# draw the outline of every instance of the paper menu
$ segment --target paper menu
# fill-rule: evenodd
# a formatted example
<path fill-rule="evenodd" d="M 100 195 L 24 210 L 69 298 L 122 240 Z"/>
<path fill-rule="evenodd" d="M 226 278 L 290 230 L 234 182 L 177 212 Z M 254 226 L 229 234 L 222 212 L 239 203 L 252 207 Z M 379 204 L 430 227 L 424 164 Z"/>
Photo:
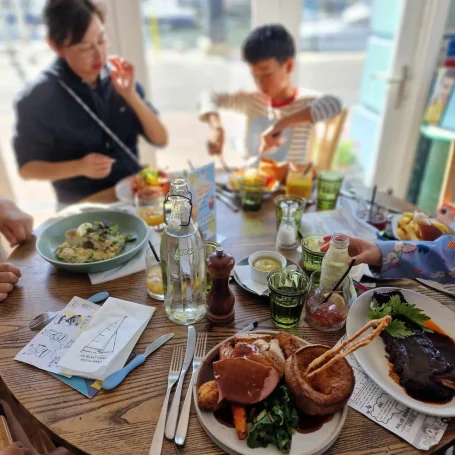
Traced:
<path fill-rule="evenodd" d="M 428 450 L 433 446 L 439 443 L 447 427 L 449 419 L 432 416 L 427 415 L 411 409 L 391 397 L 372 380 L 369 376 L 365 374 L 360 365 L 352 354 L 346 357 L 353 368 L 356 381 L 355 389 L 349 401 L 349 406 L 400 437 L 420 450 Z"/>
<path fill-rule="evenodd" d="M 62 374 L 80 376 L 86 378 L 102 380 L 110 374 L 122 368 L 154 312 L 156 308 L 110 297 L 93 318 L 90 325 L 74 343 L 59 363 Z"/>
<path fill-rule="evenodd" d="M 58 363 L 89 324 L 93 316 L 101 307 L 95 304 L 77 297 L 73 297 L 66 307 L 45 327 L 16 355 L 15 360 L 29 364 L 46 371 L 54 373 L 61 374 L 61 369 Z"/>

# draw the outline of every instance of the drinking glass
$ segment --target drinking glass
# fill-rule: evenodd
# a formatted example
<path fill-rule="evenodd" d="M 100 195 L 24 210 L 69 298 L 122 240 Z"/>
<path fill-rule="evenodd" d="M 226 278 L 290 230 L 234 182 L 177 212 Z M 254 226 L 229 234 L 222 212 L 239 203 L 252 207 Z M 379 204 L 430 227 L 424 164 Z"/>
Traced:
<path fill-rule="evenodd" d="M 135 204 L 138 216 L 143 219 L 146 223 L 156 231 L 161 232 L 165 227 L 163 206 L 164 202 L 164 198 L 161 195 L 161 190 L 157 190 L 156 188 L 147 188 L 137 192 L 135 196 Z"/>
<path fill-rule="evenodd" d="M 309 276 L 315 271 L 320 271 L 322 263 L 325 253 L 320 251 L 320 249 L 324 243 L 323 236 L 314 235 L 305 237 L 302 241 L 302 268 L 307 274 Z"/>
<path fill-rule="evenodd" d="M 317 206 L 318 210 L 331 210 L 335 209 L 338 197 L 341 187 L 343 180 L 343 175 L 341 172 L 329 171 L 321 171 L 318 175 L 318 183 Z"/>
<path fill-rule="evenodd" d="M 245 211 L 259 211 L 262 205 L 263 198 L 266 180 L 264 176 L 258 174 L 253 177 L 246 175 L 240 179 L 240 189 L 242 206 Z"/>
<path fill-rule="evenodd" d="M 305 303 L 305 320 L 309 326 L 324 331 L 335 331 L 341 329 L 345 324 L 349 309 L 350 293 L 350 283 L 349 278 L 346 278 L 336 291 L 320 288 L 320 280 L 321 272 L 316 271 L 311 274 L 309 289 Z M 330 294 L 327 302 L 323 303 L 325 299 Z"/>
<path fill-rule="evenodd" d="M 312 195 L 313 185 L 313 176 L 311 172 L 305 174 L 301 171 L 295 170 L 297 171 L 289 171 L 288 176 L 286 182 L 286 194 L 300 196 L 307 199 L 310 199 Z"/>
<path fill-rule="evenodd" d="M 269 273 L 268 280 L 271 316 L 273 321 L 278 327 L 285 328 L 293 327 L 299 323 L 304 303 L 305 297 L 308 291 L 309 283 L 309 278 L 302 272 L 286 268 L 279 268 Z"/>
<path fill-rule="evenodd" d="M 205 244 L 205 259 L 206 261 L 208 257 L 215 252 L 218 247 L 221 247 L 221 245 L 213 241 L 206 241 Z M 206 268 L 206 287 L 207 293 L 211 290 L 212 286 L 212 279 L 207 267 Z"/>
<path fill-rule="evenodd" d="M 148 293 L 150 297 L 157 300 L 164 301 L 164 296 L 163 281 L 162 274 L 161 263 L 157 261 L 151 249 L 147 248 L 146 250 L 145 257 L 146 264 L 145 279 Z"/>
<path fill-rule="evenodd" d="M 275 206 L 276 222 L 277 230 L 278 232 L 284 212 L 285 214 L 287 210 L 290 210 L 294 215 L 296 226 L 300 226 L 301 219 L 306 206 L 306 199 L 302 197 L 298 196 L 293 196 L 281 195 L 274 199 Z"/>

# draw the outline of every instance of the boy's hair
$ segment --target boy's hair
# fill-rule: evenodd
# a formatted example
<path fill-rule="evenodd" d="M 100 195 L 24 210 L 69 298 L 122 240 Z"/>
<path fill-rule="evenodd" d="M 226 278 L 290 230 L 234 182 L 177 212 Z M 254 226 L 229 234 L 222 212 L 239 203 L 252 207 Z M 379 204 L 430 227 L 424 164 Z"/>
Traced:
<path fill-rule="evenodd" d="M 268 24 L 256 28 L 248 35 L 243 44 L 243 58 L 250 64 L 255 64 L 261 60 L 275 58 L 281 64 L 290 58 L 295 58 L 295 45 L 294 40 L 286 28 L 278 24 Z"/>
<path fill-rule="evenodd" d="M 95 3 L 90 0 L 47 0 L 44 9 L 43 16 L 48 32 L 48 36 L 57 46 L 78 44 L 82 39 L 95 13 L 104 23 L 104 16 L 103 12 Z"/>

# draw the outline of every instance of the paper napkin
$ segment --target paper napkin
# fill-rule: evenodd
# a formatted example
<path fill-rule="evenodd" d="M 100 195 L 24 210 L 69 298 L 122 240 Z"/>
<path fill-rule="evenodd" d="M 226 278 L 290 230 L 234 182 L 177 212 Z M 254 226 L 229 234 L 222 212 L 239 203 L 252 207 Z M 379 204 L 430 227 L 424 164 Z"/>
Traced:
<path fill-rule="evenodd" d="M 123 367 L 129 355 L 149 321 L 155 311 L 153 307 L 147 306 L 110 297 L 95 315 L 89 326 L 75 342 L 59 362 L 62 374 L 80 376 L 86 378 L 102 380 L 110 374 Z"/>

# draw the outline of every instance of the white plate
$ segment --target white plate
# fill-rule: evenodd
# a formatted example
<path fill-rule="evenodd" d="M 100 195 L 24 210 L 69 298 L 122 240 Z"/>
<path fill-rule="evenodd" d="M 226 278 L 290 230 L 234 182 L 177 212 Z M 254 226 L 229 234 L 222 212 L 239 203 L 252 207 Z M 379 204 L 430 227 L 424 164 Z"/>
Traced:
<path fill-rule="evenodd" d="M 199 370 L 195 379 L 195 385 L 193 389 L 193 394 L 196 412 L 199 420 L 203 428 L 214 443 L 227 453 L 234 455 L 279 455 L 280 451 L 274 446 L 270 445 L 266 448 L 260 448 L 252 449 L 248 448 L 246 440 L 239 440 L 235 429 L 223 425 L 217 421 L 212 412 L 206 412 L 201 410 L 198 405 L 197 398 L 197 387 Z M 327 422 L 317 431 L 307 434 L 294 433 L 291 448 L 290 455 L 319 455 L 324 453 L 337 439 L 342 429 L 346 419 L 347 411 L 347 405 L 343 410 L 335 414 L 331 421 Z M 233 336 L 223 341 L 211 350 L 204 359 L 204 362 L 212 361 L 218 355 L 218 351 L 221 344 L 234 338 Z M 275 334 L 280 332 L 264 330 L 258 330 L 258 333 L 268 333 Z M 302 345 L 308 344 L 305 340 L 300 339 Z"/>
<path fill-rule="evenodd" d="M 381 337 L 376 337 L 373 342 L 354 353 L 356 358 L 364 370 L 384 391 L 397 400 L 409 407 L 420 412 L 431 415 L 443 417 L 455 417 L 455 398 L 445 404 L 431 404 L 416 400 L 408 395 L 404 389 L 389 376 L 389 368 L 383 341 Z M 374 291 L 383 293 L 397 290 L 401 292 L 408 303 L 414 304 L 423 311 L 444 331 L 451 337 L 455 339 L 455 313 L 438 302 L 422 294 L 409 290 L 391 287 L 386 287 L 365 292 L 357 299 L 350 309 L 346 323 L 347 335 L 350 337 L 367 323 L 369 319 L 367 315 Z"/>
<path fill-rule="evenodd" d="M 133 177 L 129 176 L 124 178 L 118 182 L 115 186 L 115 194 L 118 200 L 123 202 L 130 203 L 134 203 L 134 199 L 132 194 L 130 182 Z"/>
<path fill-rule="evenodd" d="M 399 240 L 403 240 L 398 235 L 398 230 L 397 232 L 398 226 L 398 222 L 400 219 L 402 215 L 403 214 L 394 214 L 391 219 L 391 227 L 393 234 L 394 237 Z M 434 218 L 430 218 L 431 221 L 438 221 Z"/>

